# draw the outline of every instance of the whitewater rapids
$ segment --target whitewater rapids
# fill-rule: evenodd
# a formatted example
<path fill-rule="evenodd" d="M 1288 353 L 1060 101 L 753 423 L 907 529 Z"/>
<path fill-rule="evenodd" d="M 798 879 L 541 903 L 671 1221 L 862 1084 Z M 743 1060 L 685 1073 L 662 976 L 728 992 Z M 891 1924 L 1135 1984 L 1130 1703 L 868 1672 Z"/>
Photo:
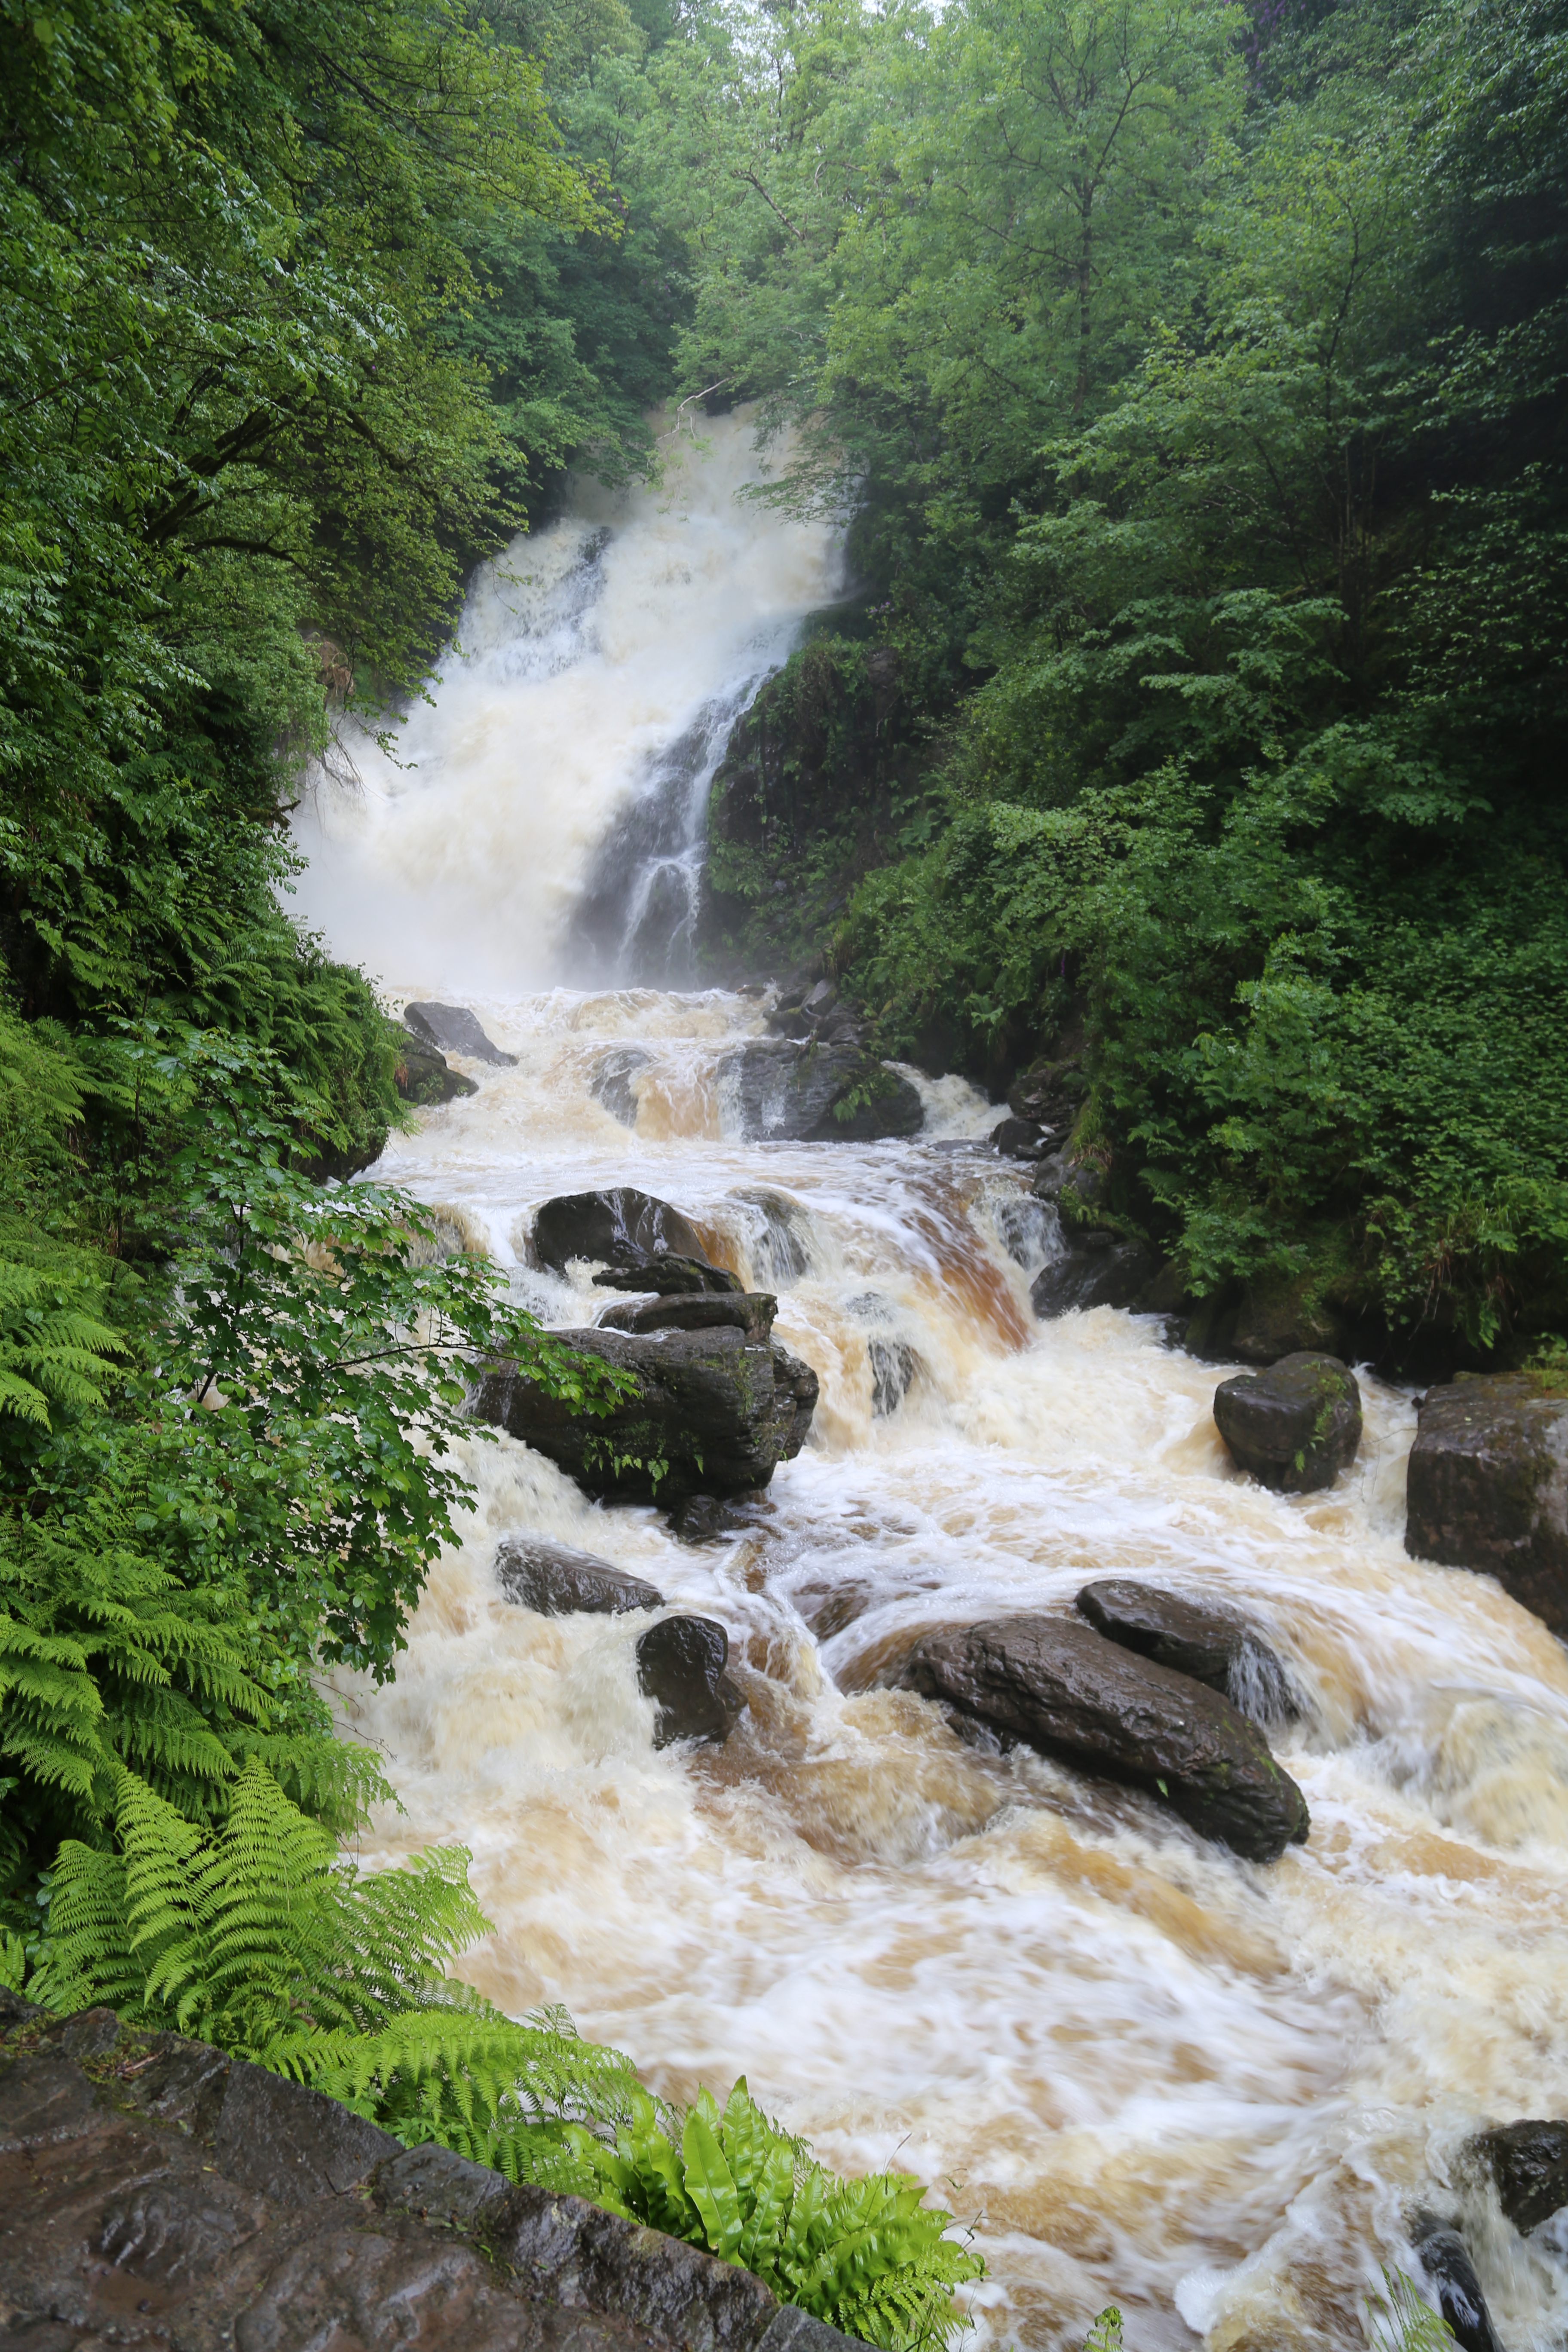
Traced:
<path fill-rule="evenodd" d="M 529 1265 L 531 1213 L 552 1193 L 632 1181 L 678 1204 L 747 1284 L 779 1293 L 778 1334 L 822 1379 L 814 1440 L 728 1538 L 683 1546 L 651 1508 L 590 1506 L 555 1468 L 507 1437 L 468 1448 L 478 1508 L 431 1578 L 393 1685 L 340 1685 L 344 1722 L 378 1744 L 402 1801 L 363 1842 L 374 1860 L 461 1842 L 495 1932 L 463 1970 L 512 2011 L 557 2000 L 672 2096 L 735 2078 L 839 2169 L 913 2168 L 975 2230 L 992 2273 L 973 2302 L 982 2344 L 1068 2347 L 1108 2301 L 1124 2310 L 1129 2352 L 1360 2346 L 1362 2299 L 1418 2202 L 1460 2213 L 1507 2352 L 1550 2352 L 1568 2339 L 1568 2264 L 1524 2247 L 1451 2167 L 1469 2131 L 1523 2115 L 1568 2116 L 1568 1654 L 1489 1580 L 1409 1560 L 1401 1541 L 1412 1398 L 1363 1374 L 1367 1431 L 1357 1464 L 1326 1496 L 1280 1498 L 1236 1474 L 1212 1424 L 1215 1368 L 1167 1348 L 1156 1321 L 1103 1310 L 1036 1326 L 1027 1286 L 1057 1243 L 1048 1217 L 981 1139 L 998 1114 L 961 1080 L 924 1081 L 926 1131 L 911 1143 L 810 1146 L 741 1140 L 715 1074 L 723 1053 L 763 1024 L 753 997 L 552 984 L 596 850 L 639 793 L 658 749 L 725 698 L 736 707 L 839 579 L 830 536 L 736 502 L 752 460 L 744 425 L 724 420 L 658 490 L 574 515 L 514 556 L 539 593 L 480 582 L 459 659 L 357 792 L 323 795 L 303 831 L 306 913 L 395 992 L 468 1002 L 516 1065 L 462 1064 L 480 1087 L 391 1142 L 377 1172 L 450 1211 L 548 1322 L 584 1321 L 606 1297 Z M 1268 1868 L 1238 1864 L 1152 1803 L 1030 1757 L 963 1747 L 925 1702 L 873 1686 L 878 1662 L 918 1623 L 1066 1602 L 1088 1579 L 1118 1574 L 1204 1591 L 1245 1610 L 1285 1658 L 1309 1706 L 1275 1748 L 1311 1806 L 1311 1842 Z M 503 1601 L 492 1568 L 499 1538 L 528 1528 L 601 1555 L 727 1625 L 751 1706 L 724 1749 L 656 1753 L 631 1655 L 645 1618 L 542 1620 Z M 866 1301 L 915 1365 L 899 1410 L 875 1414 Z M 606 1053 L 641 1046 L 632 1128 L 590 1092 Z"/>

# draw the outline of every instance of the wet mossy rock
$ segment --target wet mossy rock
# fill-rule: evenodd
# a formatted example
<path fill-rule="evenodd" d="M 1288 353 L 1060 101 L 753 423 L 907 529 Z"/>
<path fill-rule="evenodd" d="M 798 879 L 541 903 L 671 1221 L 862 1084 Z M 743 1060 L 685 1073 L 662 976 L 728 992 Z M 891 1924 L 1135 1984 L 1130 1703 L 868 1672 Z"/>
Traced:
<path fill-rule="evenodd" d="M 727 1672 L 729 1643 L 726 1629 L 715 1620 L 682 1612 L 664 1618 L 641 1636 L 636 1645 L 639 1687 L 658 1703 L 654 1743 L 658 1749 L 689 1739 L 706 1744 L 722 1744 L 745 1706 L 742 1692 Z"/>
<path fill-rule="evenodd" d="M 1429 1391 L 1420 1405 L 1417 1434 L 1408 1461 L 1405 1549 L 1415 1557 L 1495 1575 L 1511 1596 L 1564 1639 L 1568 1639 L 1568 1391 L 1562 1381 L 1521 1372 L 1462 1378 Z"/>
<path fill-rule="evenodd" d="M 1284 1358 L 1266 1371 L 1240 1374 L 1220 1384 L 1215 1394 L 1213 1416 L 1236 1463 L 1265 1486 L 1282 1493 L 1302 1493 L 1324 1490 L 1354 1458 L 1361 1440 L 1363 1419 L 1359 1386 L 1347 1366 L 1335 1357 L 1305 1351 Z"/>
<path fill-rule="evenodd" d="M 665 1597 L 656 1587 L 594 1556 L 534 1535 L 503 1537 L 495 1552 L 496 1572 L 506 1599 L 540 1615 L 552 1616 L 581 1612 L 615 1613 L 662 1608 Z"/>
<path fill-rule="evenodd" d="M 536 1213 L 532 1234 L 533 1250 L 542 1265 L 562 1272 L 572 1260 L 600 1262 L 611 1267 L 637 1268 L 668 1254 L 704 1265 L 708 1255 L 695 1227 L 671 1204 L 628 1185 L 554 1197 L 543 1203 Z"/>
<path fill-rule="evenodd" d="M 676 1503 L 691 1494 L 737 1495 L 767 1486 L 778 1463 L 797 1454 L 810 1427 L 819 1385 L 812 1369 L 769 1339 L 731 1327 L 704 1331 L 667 1330 L 644 1335 L 595 1328 L 565 1330 L 557 1335 L 569 1346 L 632 1375 L 637 1388 L 605 1417 L 582 1414 L 568 1402 L 548 1395 L 510 1365 L 494 1366 L 482 1377 L 473 1408 L 477 1418 L 505 1429 L 563 1468 L 590 1496 Z"/>
<path fill-rule="evenodd" d="M 1412 2238 L 1429 2291 L 1460 2352 L 1502 2352 L 1470 2253 L 1458 2231 L 1433 2215 L 1417 2215 L 1412 2223 Z"/>
<path fill-rule="evenodd" d="M 416 1108 L 431 1108 L 479 1091 L 474 1080 L 449 1067 L 443 1054 L 431 1045 L 411 1035 L 399 1040 L 394 1076 L 396 1090 L 402 1098 Z"/>
<path fill-rule="evenodd" d="M 499 1047 L 488 1036 L 474 1013 L 465 1008 L 427 1002 L 408 1003 L 404 1009 L 403 1021 L 415 1036 L 444 1055 L 452 1054 L 501 1066 L 514 1066 L 518 1056 Z"/>
<path fill-rule="evenodd" d="M 1481 2171 L 1494 2182 L 1504 2214 L 1521 2235 L 1528 2235 L 1568 2206 L 1568 2120 L 1522 2119 L 1478 2134 L 1465 2147 L 1466 2168 Z"/>
<path fill-rule="evenodd" d="M 1301 1791 L 1274 1759 L 1260 1734 L 1226 1698 L 1198 1682 L 1118 1645 L 1081 1622 L 1040 1614 L 940 1629 L 921 1638 L 903 1664 L 900 1683 L 1047 1755 L 1134 1785 L 1166 1802 L 1194 1829 L 1252 1861 L 1269 1862 L 1309 1835 L 1310 1819 Z"/>
<path fill-rule="evenodd" d="M 763 1141 L 861 1142 L 912 1137 L 921 1129 L 925 1111 L 919 1093 L 910 1080 L 850 1040 L 835 1043 L 773 1038 L 750 1040 L 723 1056 L 718 1071 L 721 1106 L 737 1116 L 743 1139 Z"/>
<path fill-rule="evenodd" d="M 749 2271 L 575 2198 L 522 2185 L 433 2144 L 409 2149 L 336 2102 L 201 2044 L 127 2029 L 107 2010 L 56 2021 L 0 1990 L 0 2289 L 9 2340 L 49 2352 L 111 2343 L 124 2352 L 299 2351 L 309 2345 L 349 2345 L 363 2352 L 848 2352 L 850 2339 L 777 2299 Z"/>
<path fill-rule="evenodd" d="M 1063 1223 L 1064 1254 L 1044 1267 L 1031 1286 L 1031 1305 L 1039 1320 L 1054 1319 L 1070 1311 L 1083 1311 L 1100 1307 L 1129 1308 L 1137 1301 L 1157 1269 L 1156 1255 L 1142 1241 L 1121 1237 L 1109 1229 L 1070 1227 Z"/>
<path fill-rule="evenodd" d="M 1239 1612 L 1198 1595 L 1175 1592 L 1129 1580 L 1101 1580 L 1087 1585 L 1076 1595 L 1075 1607 L 1107 1639 L 1219 1692 L 1250 1719 L 1261 1724 L 1288 1720 L 1298 1713 L 1287 1673 L 1274 1650 Z"/>

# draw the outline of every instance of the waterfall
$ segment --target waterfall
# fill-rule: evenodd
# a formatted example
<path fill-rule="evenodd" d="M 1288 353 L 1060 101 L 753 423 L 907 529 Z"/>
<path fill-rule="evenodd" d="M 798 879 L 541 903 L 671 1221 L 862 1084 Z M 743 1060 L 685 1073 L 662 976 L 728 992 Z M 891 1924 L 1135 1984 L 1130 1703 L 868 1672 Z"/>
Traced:
<path fill-rule="evenodd" d="M 655 1508 L 591 1505 L 562 1472 L 508 1436 L 467 1449 L 476 1508 L 432 1574 L 393 1685 L 337 1678 L 342 1719 L 378 1744 L 404 1804 L 364 1835 L 371 1861 L 461 1842 L 494 1932 L 464 1969 L 512 2012 L 557 2000 L 674 2098 L 747 2074 L 754 2095 L 839 2168 L 910 2168 L 974 2228 L 993 2275 L 974 2305 L 978 2345 L 1068 2352 L 1106 2303 L 1123 2308 L 1129 2352 L 1312 2352 L 1361 2346 L 1360 2298 L 1419 2202 L 1462 2216 L 1507 2352 L 1545 2352 L 1568 2341 L 1568 2264 L 1512 2237 L 1457 2158 L 1478 2123 L 1568 2114 L 1568 1655 L 1489 1580 L 1409 1559 L 1401 1541 L 1413 1399 L 1363 1372 L 1367 1433 L 1356 1465 L 1325 1495 L 1279 1496 L 1238 1475 L 1215 1431 L 1211 1398 L 1226 1371 L 1170 1348 L 1159 1320 L 1102 1309 L 1036 1325 L 1028 1288 L 1054 1238 L 1020 1171 L 984 1142 L 997 1111 L 961 1079 L 921 1080 L 926 1128 L 910 1143 L 749 1141 L 721 1074 L 764 1026 L 757 1001 L 679 981 L 702 799 L 730 717 L 835 580 L 831 539 L 734 500 L 752 459 L 744 426 L 726 419 L 649 494 L 592 499 L 477 583 L 456 659 L 384 755 L 362 744 L 358 794 L 327 792 L 301 831 L 304 910 L 399 990 L 471 1003 L 512 1064 L 464 1063 L 479 1088 L 393 1139 L 377 1172 L 451 1211 L 547 1324 L 592 1320 L 606 1294 L 538 1268 L 529 1244 L 535 1211 L 552 1194 L 635 1182 L 677 1205 L 743 1281 L 778 1293 L 778 1334 L 821 1378 L 813 1441 L 715 1540 L 682 1543 Z M 1216 1596 L 1247 1617 L 1285 1662 L 1303 1709 L 1272 1741 L 1311 1807 L 1312 1839 L 1266 1869 L 1241 1863 L 1142 1796 L 1031 1754 L 973 1747 L 884 1671 L 922 1627 L 1046 1608 L 1110 1575 Z M 642 1618 L 539 1617 L 507 1601 L 494 1568 L 501 1538 L 530 1529 L 600 1556 L 726 1626 L 748 1709 L 724 1747 L 655 1751 L 631 1651 Z"/>
<path fill-rule="evenodd" d="M 733 720 L 792 645 L 804 614 L 836 593 L 841 558 L 826 526 L 795 524 L 741 494 L 761 476 L 751 419 L 739 413 L 665 436 L 659 482 L 616 496 L 579 484 L 569 515 L 535 536 L 521 536 L 473 583 L 456 646 L 431 689 L 385 743 L 361 732 L 349 743 L 353 779 L 318 777 L 300 813 L 297 837 L 309 863 L 297 892 L 300 916 L 395 989 L 414 972 L 442 991 L 514 990 L 562 978 L 690 984 L 692 932 L 708 789 Z"/>

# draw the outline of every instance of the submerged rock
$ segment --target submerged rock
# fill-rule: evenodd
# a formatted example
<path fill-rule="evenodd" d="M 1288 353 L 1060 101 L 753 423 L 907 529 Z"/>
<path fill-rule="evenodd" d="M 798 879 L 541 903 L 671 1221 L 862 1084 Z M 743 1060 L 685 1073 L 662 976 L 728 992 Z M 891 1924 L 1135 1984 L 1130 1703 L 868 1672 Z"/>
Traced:
<path fill-rule="evenodd" d="M 639 1103 L 632 1082 L 637 1071 L 653 1062 L 654 1055 L 646 1048 L 630 1045 L 612 1049 L 598 1061 L 589 1088 L 590 1097 L 600 1103 L 623 1127 L 636 1129 Z"/>
<path fill-rule="evenodd" d="M 496 1046 L 489 1038 L 476 1016 L 468 1009 L 431 1003 L 413 1003 L 404 1008 L 403 1022 L 416 1037 L 443 1054 L 453 1053 L 499 1066 L 515 1066 L 518 1056 Z"/>
<path fill-rule="evenodd" d="M 1504 2215 L 1522 2235 L 1528 2235 L 1568 2204 L 1568 2121 L 1523 2119 L 1480 2133 L 1466 2144 L 1466 2156 L 1486 2171 L 1495 2182 Z"/>
<path fill-rule="evenodd" d="M 1226 1446 L 1238 1465 L 1277 1492 L 1314 1492 L 1328 1487 L 1355 1456 L 1363 1430 L 1360 1389 L 1352 1371 L 1335 1357 L 1304 1352 L 1284 1358 L 1267 1371 L 1237 1375 L 1220 1384 L 1214 1400 L 1214 1417 Z"/>
<path fill-rule="evenodd" d="M 1076 1596 L 1075 1607 L 1097 1631 L 1116 1643 L 1220 1692 L 1249 1719 L 1264 1723 L 1290 1718 L 1297 1713 L 1287 1674 L 1277 1654 L 1239 1614 L 1218 1603 L 1125 1580 L 1105 1580 L 1088 1584 Z"/>
<path fill-rule="evenodd" d="M 1568 1638 L 1568 1397 L 1541 1377 L 1526 1374 L 1468 1377 L 1430 1391 L 1420 1405 L 1417 1434 L 1408 1465 L 1405 1549 L 1413 1555 L 1444 1564 L 1492 1573 L 1511 1596 L 1563 1638 Z"/>
<path fill-rule="evenodd" d="M 745 1705 L 742 1692 L 726 1672 L 730 1644 L 725 1628 L 716 1621 L 697 1615 L 679 1614 L 663 1619 L 639 1638 L 637 1648 L 639 1685 L 645 1696 L 654 1697 L 658 1706 L 653 1742 L 658 1749 L 691 1738 L 710 1745 L 723 1743 Z"/>
<path fill-rule="evenodd" d="M 1158 1262 L 1148 1245 L 1133 1240 L 1121 1240 L 1104 1229 L 1064 1229 L 1068 1253 L 1047 1265 L 1036 1278 L 1030 1295 L 1035 1314 L 1041 1319 L 1052 1319 L 1068 1312 L 1100 1307 L 1128 1307 L 1150 1280 Z"/>
<path fill-rule="evenodd" d="M 1302 1793 L 1274 1759 L 1258 1731 L 1223 1696 L 1189 1678 L 1120 1647 L 1080 1622 L 1031 1614 L 940 1630 L 920 1640 L 903 1666 L 900 1683 L 1053 1757 L 1107 1774 L 1162 1797 L 1195 1829 L 1248 1859 L 1271 1863 L 1289 1843 L 1305 1843 L 1310 1824 Z"/>
<path fill-rule="evenodd" d="M 598 1328 L 553 1334 L 571 1348 L 601 1360 L 633 1376 L 636 1392 L 621 1398 L 605 1418 L 580 1413 L 569 1401 L 549 1396 L 510 1364 L 494 1365 L 482 1378 L 473 1409 L 478 1419 L 503 1427 L 566 1470 L 588 1494 L 675 1503 L 692 1493 L 734 1495 L 767 1486 L 778 1463 L 797 1454 L 810 1427 L 818 1388 L 816 1372 L 776 1343 L 735 1328 L 633 1335 Z"/>
<path fill-rule="evenodd" d="M 615 1613 L 663 1607 L 665 1598 L 656 1587 L 594 1556 L 533 1535 L 514 1535 L 501 1539 L 494 1558 L 497 1572 L 507 1600 L 543 1616 L 583 1612 Z"/>
<path fill-rule="evenodd" d="M 534 1249 L 542 1264 L 562 1272 L 570 1260 L 602 1261 L 610 1266 L 638 1267 L 670 1254 L 705 1265 L 708 1256 L 695 1227 L 673 1206 L 634 1187 L 616 1187 L 550 1199 L 537 1211 L 532 1235 Z"/>
<path fill-rule="evenodd" d="M 1442 2316 L 1463 2352 L 1501 2352 L 1474 2265 L 1462 2239 L 1453 2228 L 1426 2217 L 1416 2221 L 1415 2241 L 1417 2257 Z"/>
<path fill-rule="evenodd" d="M 406 1043 L 401 1043 L 394 1076 L 396 1090 L 403 1099 L 418 1107 L 430 1107 L 479 1092 L 475 1080 L 450 1068 L 442 1054 L 437 1050 L 410 1036 Z"/>
<path fill-rule="evenodd" d="M 721 1098 L 738 1106 L 742 1135 L 748 1140 L 863 1141 L 915 1135 L 923 1124 L 923 1106 L 916 1087 L 898 1073 L 849 1042 L 800 1044 L 786 1038 L 749 1041 L 725 1055 L 718 1066 Z M 853 1110 L 838 1116 L 853 1097 L 858 1098 Z"/>
<path fill-rule="evenodd" d="M 595 1286 L 625 1291 L 657 1293 L 662 1297 L 687 1294 L 742 1293 L 744 1286 L 737 1276 L 725 1268 L 710 1265 L 706 1260 L 665 1252 L 633 1265 L 606 1267 L 594 1276 Z"/>

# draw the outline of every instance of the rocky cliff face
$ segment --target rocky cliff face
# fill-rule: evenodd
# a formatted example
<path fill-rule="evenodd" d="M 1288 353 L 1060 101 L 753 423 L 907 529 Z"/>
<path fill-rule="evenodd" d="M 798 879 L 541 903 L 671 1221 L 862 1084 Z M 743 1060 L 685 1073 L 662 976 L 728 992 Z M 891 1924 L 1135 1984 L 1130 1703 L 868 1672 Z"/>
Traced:
<path fill-rule="evenodd" d="M 849 2339 L 777 2300 L 753 2274 L 576 2199 L 522 2186 L 434 2146 L 410 2150 L 333 2101 L 198 2043 L 129 2030 L 107 2009 L 59 2021 L 0 1990 L 0 2311 L 9 2340 L 34 2352 L 86 2352 L 107 2344 L 132 2352 L 298 2352 L 334 2343 L 359 2352 L 848 2352 Z"/>

